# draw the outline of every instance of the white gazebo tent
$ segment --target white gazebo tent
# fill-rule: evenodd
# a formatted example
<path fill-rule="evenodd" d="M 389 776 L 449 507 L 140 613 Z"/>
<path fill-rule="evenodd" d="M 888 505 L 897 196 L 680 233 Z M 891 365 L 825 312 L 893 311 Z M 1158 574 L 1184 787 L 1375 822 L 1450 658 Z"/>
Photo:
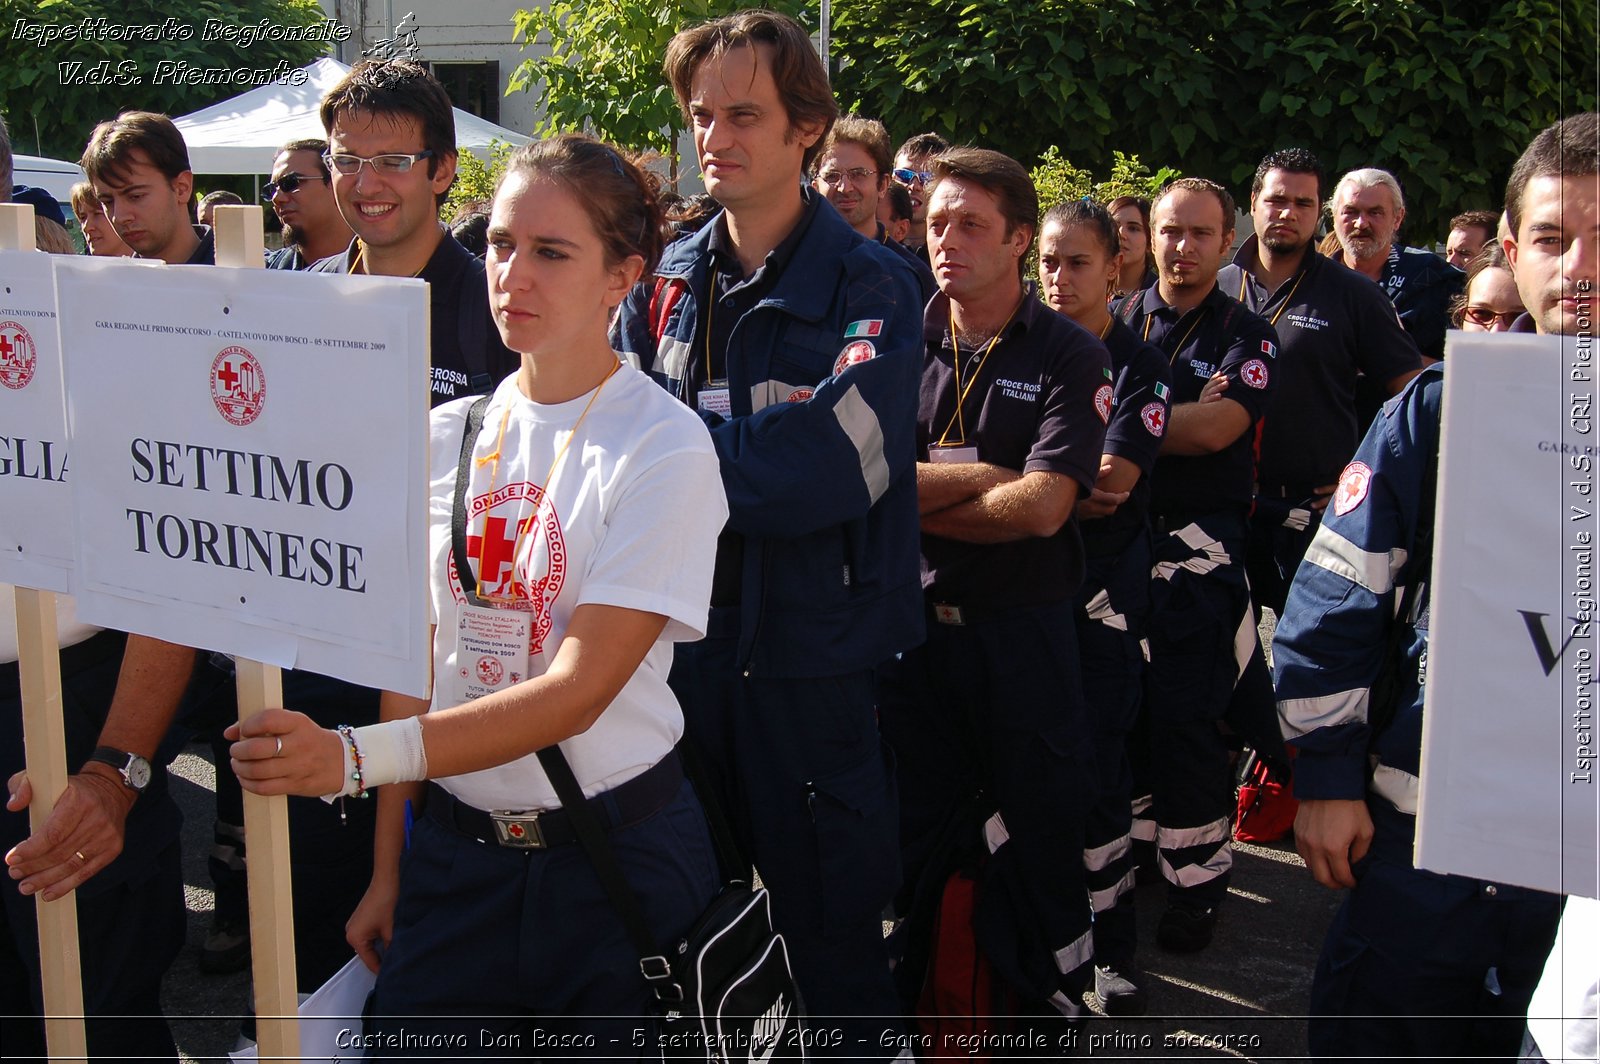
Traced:
<path fill-rule="evenodd" d="M 193 171 L 198 174 L 268 174 L 280 146 L 293 140 L 325 137 L 318 110 L 321 99 L 351 68 L 326 56 L 300 69 L 308 75 L 302 84 L 270 83 L 174 120 L 186 140 Z M 496 140 L 516 146 L 526 143 L 531 138 L 455 108 L 454 113 L 458 149 L 488 162 L 491 141 Z"/>

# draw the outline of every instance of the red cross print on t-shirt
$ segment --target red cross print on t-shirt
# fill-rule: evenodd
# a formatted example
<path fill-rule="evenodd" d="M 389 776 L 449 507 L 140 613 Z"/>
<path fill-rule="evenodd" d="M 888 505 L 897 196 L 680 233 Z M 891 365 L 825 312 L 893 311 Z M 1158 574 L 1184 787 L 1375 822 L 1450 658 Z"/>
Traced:
<path fill-rule="evenodd" d="M 501 569 L 514 563 L 515 550 L 518 539 L 533 521 L 532 515 L 520 520 L 508 536 L 507 531 L 508 522 L 505 518 L 491 516 L 486 521 L 482 536 L 468 536 L 466 543 L 469 558 L 479 559 L 480 571 L 477 578 L 481 589 L 502 584 Z"/>

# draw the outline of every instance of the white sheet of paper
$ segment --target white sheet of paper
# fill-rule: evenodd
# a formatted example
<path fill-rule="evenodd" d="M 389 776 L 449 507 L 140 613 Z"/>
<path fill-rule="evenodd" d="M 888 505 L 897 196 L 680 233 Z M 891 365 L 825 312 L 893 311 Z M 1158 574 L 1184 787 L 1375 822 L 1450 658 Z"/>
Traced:
<path fill-rule="evenodd" d="M 365 1051 L 360 1037 L 363 1031 L 362 1016 L 366 1000 L 375 984 L 376 975 L 368 969 L 358 956 L 353 958 L 298 1007 L 301 1059 L 308 1061 L 360 1061 Z M 233 1061 L 254 1061 L 258 1059 L 258 1048 L 253 1044 L 228 1054 Z"/>
<path fill-rule="evenodd" d="M 54 257 L 77 529 L 74 592 L 84 621 L 419 695 L 427 691 L 429 664 L 426 586 L 427 285 L 414 280 L 195 267 L 140 268 L 117 260 Z"/>
<path fill-rule="evenodd" d="M 1416 860 L 1420 867 L 1595 898 L 1600 796 L 1595 774 L 1594 730 L 1596 474 L 1600 443 L 1591 409 L 1596 368 L 1593 341 L 1517 334 L 1449 334 L 1427 671 Z"/>

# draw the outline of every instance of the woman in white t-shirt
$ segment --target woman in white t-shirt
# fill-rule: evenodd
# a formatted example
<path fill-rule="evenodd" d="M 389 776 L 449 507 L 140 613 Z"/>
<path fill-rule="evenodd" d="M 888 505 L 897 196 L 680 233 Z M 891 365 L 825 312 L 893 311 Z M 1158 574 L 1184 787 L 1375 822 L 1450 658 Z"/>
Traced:
<path fill-rule="evenodd" d="M 632 1034 L 649 1001 L 637 954 L 602 889 L 535 752 L 559 742 L 662 942 L 683 936 L 720 884 L 705 820 L 676 759 L 683 718 L 667 683 L 673 641 L 699 639 L 706 624 L 716 537 L 728 514 L 716 458 L 701 420 L 613 352 L 606 336 L 611 311 L 660 258 L 661 211 L 642 174 L 609 147 L 582 136 L 562 136 L 517 150 L 495 196 L 486 261 L 490 300 L 503 341 L 523 359 L 482 408 L 469 450 L 464 445 L 473 398 L 433 410 L 431 426 L 430 581 L 435 623 L 433 701 L 386 694 L 380 725 L 331 732 L 286 709 L 267 710 L 236 729 L 233 762 L 245 788 L 260 794 L 358 795 L 380 785 L 373 880 L 347 929 L 352 946 L 378 975 L 369 1032 L 386 1052 L 537 1055 L 539 1047 L 615 1056 L 640 1048 Z"/>

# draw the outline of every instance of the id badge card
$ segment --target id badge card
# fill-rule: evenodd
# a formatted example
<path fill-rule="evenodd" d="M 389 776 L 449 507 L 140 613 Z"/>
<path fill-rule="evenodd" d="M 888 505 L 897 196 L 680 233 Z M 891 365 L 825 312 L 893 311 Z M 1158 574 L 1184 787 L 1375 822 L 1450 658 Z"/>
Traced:
<path fill-rule="evenodd" d="M 712 413 L 725 418 L 731 417 L 731 395 L 728 379 L 708 381 L 697 393 L 697 409 L 702 412 Z"/>
<path fill-rule="evenodd" d="M 952 445 L 943 446 L 937 445 L 931 445 L 928 452 L 928 462 L 938 464 L 954 464 L 975 463 L 979 461 L 978 450 L 975 445 L 956 446 Z"/>
<path fill-rule="evenodd" d="M 529 676 L 532 614 L 523 610 L 485 608 L 463 603 L 458 621 L 456 694 L 461 702 L 477 699 L 521 682 Z"/>

